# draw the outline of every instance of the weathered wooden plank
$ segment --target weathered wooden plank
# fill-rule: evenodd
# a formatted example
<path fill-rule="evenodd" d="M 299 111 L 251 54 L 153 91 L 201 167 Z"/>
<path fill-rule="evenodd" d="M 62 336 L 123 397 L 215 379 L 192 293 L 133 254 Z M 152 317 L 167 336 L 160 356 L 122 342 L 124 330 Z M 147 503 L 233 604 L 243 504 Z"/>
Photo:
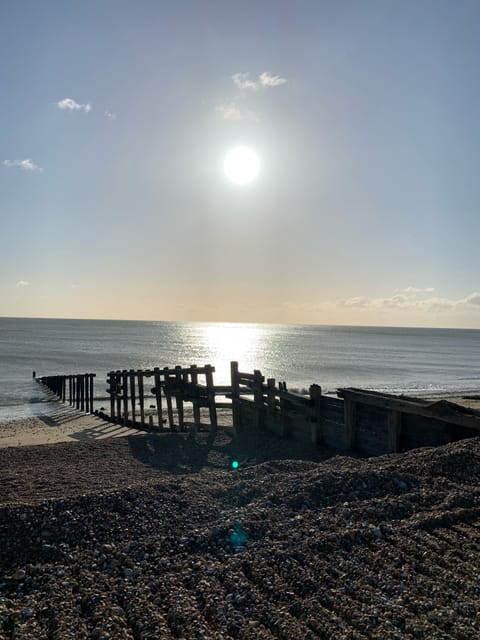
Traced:
<path fill-rule="evenodd" d="M 154 370 L 155 392 L 156 403 L 158 426 L 161 430 L 163 423 L 162 399 L 161 397 L 161 376 L 159 368 L 155 368 Z"/>
<path fill-rule="evenodd" d="M 401 412 L 396 410 L 391 410 L 388 415 L 388 448 L 390 453 L 397 453 L 400 449 L 400 440 L 402 420 L 402 416 Z"/>
<path fill-rule="evenodd" d="M 136 373 L 132 368 L 129 372 L 130 391 L 131 411 L 131 419 L 134 427 L 135 426 L 136 418 Z"/>
<path fill-rule="evenodd" d="M 144 401 L 144 389 L 143 374 L 142 370 L 137 372 L 138 380 L 138 392 L 139 396 L 140 414 L 140 421 L 142 426 L 146 425 L 145 424 Z"/>
<path fill-rule="evenodd" d="M 115 384 L 116 392 L 117 418 L 118 423 L 121 421 L 122 409 L 121 383 L 121 371 L 117 370 L 115 374 Z"/>
<path fill-rule="evenodd" d="M 344 417 L 345 439 L 345 446 L 347 450 L 353 450 L 355 447 L 356 413 L 356 404 L 354 400 L 348 397 L 346 397 L 344 401 Z"/>
<path fill-rule="evenodd" d="M 192 405 L 193 403 L 193 413 L 195 429 L 200 425 L 201 421 L 200 408 L 200 404 L 198 399 L 194 399 Z M 192 384 L 198 387 L 198 374 L 196 365 L 191 365 L 191 371 L 192 369 L 191 378 Z"/>
<path fill-rule="evenodd" d="M 126 426 L 128 422 L 129 413 L 128 408 L 128 374 L 127 370 L 122 370 L 122 389 L 123 411 L 123 424 Z"/>
<path fill-rule="evenodd" d="M 170 392 L 168 390 L 168 384 L 170 375 L 168 367 L 163 368 L 164 382 L 165 382 L 164 389 L 167 406 L 167 411 L 170 431 L 175 429 L 173 414 L 172 399 Z"/>
<path fill-rule="evenodd" d="M 241 412 L 239 404 L 240 402 L 239 387 L 239 383 L 238 362 L 234 361 L 231 361 L 231 393 L 229 396 L 232 400 L 232 420 L 235 434 L 237 434 L 242 430 L 241 419 Z"/>
<path fill-rule="evenodd" d="M 314 384 L 310 386 L 310 396 L 312 405 L 312 411 L 311 416 L 312 420 L 311 427 L 311 438 L 312 444 L 318 444 L 322 442 L 324 438 L 322 428 L 322 412 L 321 403 L 322 391 L 319 385 Z"/>
<path fill-rule="evenodd" d="M 217 430 L 217 414 L 215 404 L 215 395 L 214 382 L 213 377 L 214 367 L 210 365 L 204 365 L 205 372 L 205 376 L 209 409 L 210 420 L 212 432 Z"/>
<path fill-rule="evenodd" d="M 185 428 L 184 419 L 184 399 L 182 390 L 184 379 L 182 376 L 182 370 L 181 366 L 175 366 L 175 377 L 177 385 L 177 389 L 175 396 L 177 412 L 179 427 L 182 432 Z M 186 372 L 184 372 L 183 376 L 187 376 Z"/>
<path fill-rule="evenodd" d="M 351 388 L 346 389 L 338 389 L 337 394 L 346 400 L 348 398 L 355 402 L 380 408 L 387 410 L 397 410 L 403 413 L 408 413 L 439 420 L 480 431 L 480 416 L 473 413 L 466 413 L 463 407 L 449 403 L 445 404 L 433 403 L 427 403 L 422 400 L 418 402 L 394 396 L 381 394 L 374 392 Z M 436 410 L 436 407 L 444 409 L 443 411 Z"/>

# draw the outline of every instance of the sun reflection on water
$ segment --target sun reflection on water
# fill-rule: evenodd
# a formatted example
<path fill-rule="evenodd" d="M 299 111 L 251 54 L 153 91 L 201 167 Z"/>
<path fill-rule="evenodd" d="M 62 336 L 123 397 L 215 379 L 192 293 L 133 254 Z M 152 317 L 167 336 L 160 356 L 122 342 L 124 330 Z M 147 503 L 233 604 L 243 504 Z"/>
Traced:
<path fill-rule="evenodd" d="M 215 379 L 230 379 L 230 364 L 232 360 L 238 361 L 241 370 L 252 371 L 260 365 L 258 355 L 264 336 L 264 332 L 259 325 L 232 324 L 228 323 L 222 324 L 204 325 L 201 329 L 205 349 L 212 354 L 212 359 L 216 366 Z"/>

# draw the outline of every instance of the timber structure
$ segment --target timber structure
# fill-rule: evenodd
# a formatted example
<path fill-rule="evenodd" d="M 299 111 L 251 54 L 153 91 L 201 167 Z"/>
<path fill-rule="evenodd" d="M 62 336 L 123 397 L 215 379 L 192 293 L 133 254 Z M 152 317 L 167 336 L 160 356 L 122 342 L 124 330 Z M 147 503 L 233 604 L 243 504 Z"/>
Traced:
<path fill-rule="evenodd" d="M 104 419 L 130 427 L 149 430 L 194 430 L 200 427 L 217 430 L 217 408 L 230 408 L 234 433 L 249 430 L 264 430 L 272 432 L 283 438 L 302 440 L 311 445 L 324 446 L 341 451 L 351 451 L 366 455 L 393 453 L 424 446 L 436 446 L 461 439 L 480 435 L 480 412 L 444 400 L 433 401 L 354 388 L 339 389 L 336 397 L 324 395 L 319 384 L 311 384 L 308 395 L 288 391 L 286 382 L 264 377 L 260 371 L 241 372 L 237 362 L 231 362 L 231 385 L 215 385 L 213 365 L 182 367 L 118 370 L 108 372 L 106 377 L 108 400 L 99 410 L 94 407 L 94 373 L 35 377 L 62 402 L 67 402 L 75 409 L 98 415 Z M 192 405 L 193 421 L 185 421 L 185 403 Z M 209 425 L 202 425 L 202 409 L 207 410 Z"/>

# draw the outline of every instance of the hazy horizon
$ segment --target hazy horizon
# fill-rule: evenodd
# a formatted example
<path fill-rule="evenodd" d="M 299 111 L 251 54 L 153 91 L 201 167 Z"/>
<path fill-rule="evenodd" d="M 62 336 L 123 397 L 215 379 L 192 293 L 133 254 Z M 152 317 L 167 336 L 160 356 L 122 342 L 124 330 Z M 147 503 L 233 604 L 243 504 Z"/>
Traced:
<path fill-rule="evenodd" d="M 436 326 L 400 325 L 360 324 L 343 324 L 294 322 L 286 323 L 253 321 L 225 320 L 184 320 L 180 319 L 168 320 L 164 319 L 126 318 L 75 317 L 29 316 L 9 316 L 1 315 L 0 319 L 11 320 L 57 320 L 95 322 L 124 322 L 145 323 L 188 324 L 195 325 L 193 324 L 257 325 L 287 326 L 322 327 L 331 327 L 361 329 L 416 329 L 428 331 L 429 330 L 476 331 L 480 331 L 480 328 L 470 327 Z"/>
<path fill-rule="evenodd" d="M 480 57 L 480 4 L 472 1 L 449 2 L 313 1 L 228 4 L 217 1 L 175 3 L 117 0 L 72 2 L 20 0 L 0 5 L 1 98 L 0 105 L 0 316 L 27 317 L 401 327 L 480 328 L 480 256 L 476 244 L 480 234 L 478 160 L 480 145 L 477 68 Z"/>

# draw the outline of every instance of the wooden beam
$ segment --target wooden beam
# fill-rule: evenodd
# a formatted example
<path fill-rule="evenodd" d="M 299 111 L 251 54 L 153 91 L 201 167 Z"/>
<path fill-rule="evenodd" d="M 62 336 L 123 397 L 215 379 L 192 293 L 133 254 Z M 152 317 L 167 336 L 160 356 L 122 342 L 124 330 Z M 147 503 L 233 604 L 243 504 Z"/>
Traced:
<path fill-rule="evenodd" d="M 315 445 L 323 441 L 322 424 L 322 418 L 321 399 L 322 395 L 321 386 L 314 384 L 310 386 L 310 397 L 312 405 L 311 414 L 311 442 Z"/>
<path fill-rule="evenodd" d="M 238 362 L 232 360 L 230 368 L 231 372 L 231 389 L 232 411 L 232 418 L 234 433 L 237 434 L 241 431 L 241 412 L 239 390 L 239 383 Z"/>
<path fill-rule="evenodd" d="M 401 412 L 396 410 L 391 410 L 388 415 L 388 448 L 390 453 L 397 453 L 400 449 L 400 438 L 401 432 L 402 416 Z"/>
<path fill-rule="evenodd" d="M 146 425 L 145 424 L 144 401 L 144 394 L 143 371 L 137 371 L 138 381 L 139 405 L 140 403 L 140 421 L 142 426 Z"/>
<path fill-rule="evenodd" d="M 133 427 L 135 427 L 136 419 L 136 379 L 136 373 L 132 368 L 129 372 L 130 391 L 131 409 L 131 419 Z"/>
<path fill-rule="evenodd" d="M 344 407 L 345 446 L 347 450 L 353 450 L 355 447 L 356 413 L 356 405 L 354 400 L 350 398 L 345 398 Z"/>
<path fill-rule="evenodd" d="M 450 403 L 446 404 L 432 403 L 428 403 L 423 400 L 416 401 L 404 399 L 400 397 L 352 388 L 346 388 L 337 390 L 337 395 L 346 401 L 348 399 L 354 402 L 387 410 L 395 410 L 409 414 L 417 415 L 480 431 L 480 415 L 476 415 L 472 413 L 466 413 L 461 406 Z M 455 405 L 459 407 L 457 411 L 454 410 Z M 444 411 L 438 411 L 441 407 Z"/>
<path fill-rule="evenodd" d="M 157 416 L 159 429 L 161 429 L 163 425 L 163 413 L 162 409 L 161 386 L 161 380 L 159 367 L 154 369 L 155 393 L 156 400 Z"/>
<path fill-rule="evenodd" d="M 204 365 L 205 372 L 205 376 L 206 382 L 208 403 L 209 407 L 209 411 L 211 427 L 212 431 L 216 431 L 218 426 L 217 419 L 217 415 L 215 403 L 215 390 L 214 386 L 213 373 L 215 370 L 213 366 L 209 365 Z"/>

